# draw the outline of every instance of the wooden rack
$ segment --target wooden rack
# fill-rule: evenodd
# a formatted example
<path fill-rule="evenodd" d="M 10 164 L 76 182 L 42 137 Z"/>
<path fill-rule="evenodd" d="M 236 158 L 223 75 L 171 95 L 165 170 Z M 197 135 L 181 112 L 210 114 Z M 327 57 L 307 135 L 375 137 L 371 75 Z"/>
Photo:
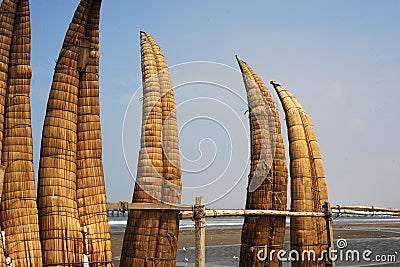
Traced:
<path fill-rule="evenodd" d="M 173 210 L 180 211 L 179 215 L 179 219 L 192 219 L 195 223 L 195 238 L 196 260 L 196 267 L 205 267 L 205 217 L 247 216 L 276 216 L 299 217 L 322 217 L 326 218 L 328 242 L 330 248 L 334 250 L 332 219 L 332 214 L 345 214 L 365 216 L 375 216 L 379 215 L 388 216 L 400 216 L 400 209 L 371 207 L 365 206 L 342 206 L 338 205 L 332 206 L 326 201 L 322 212 L 296 212 L 288 211 L 266 210 L 247 210 L 243 209 L 237 210 L 206 209 L 204 203 L 204 197 L 196 197 L 195 205 L 173 205 L 161 203 L 131 203 L 125 202 L 107 203 L 107 209 L 118 209 L 123 212 L 130 210 Z M 335 262 L 331 262 L 327 265 L 334 266 Z"/>

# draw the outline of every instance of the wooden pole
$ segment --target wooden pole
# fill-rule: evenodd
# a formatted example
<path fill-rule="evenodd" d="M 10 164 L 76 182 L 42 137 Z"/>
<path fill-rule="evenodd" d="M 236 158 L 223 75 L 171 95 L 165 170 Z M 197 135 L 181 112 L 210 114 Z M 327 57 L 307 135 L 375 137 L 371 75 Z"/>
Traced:
<path fill-rule="evenodd" d="M 334 256 L 334 239 L 333 232 L 332 215 L 332 211 L 329 202 L 325 202 L 324 207 L 325 216 L 326 222 L 328 246 L 328 254 L 326 264 L 327 267 L 335 267 Z"/>
<path fill-rule="evenodd" d="M 195 237 L 196 255 L 196 259 L 195 266 L 198 267 L 205 267 L 205 212 L 204 197 L 202 196 L 197 196 L 195 204 L 193 214 L 193 219 L 195 222 Z"/>

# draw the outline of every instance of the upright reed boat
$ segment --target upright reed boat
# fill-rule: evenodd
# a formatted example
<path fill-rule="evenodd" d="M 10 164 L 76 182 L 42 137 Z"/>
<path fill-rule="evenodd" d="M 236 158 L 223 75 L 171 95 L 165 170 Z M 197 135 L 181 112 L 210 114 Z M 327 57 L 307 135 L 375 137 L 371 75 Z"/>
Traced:
<path fill-rule="evenodd" d="M 271 81 L 282 103 L 286 116 L 286 120 L 288 131 L 290 156 L 291 180 L 291 210 L 298 212 L 321 212 L 323 204 L 328 201 L 328 196 L 325 175 L 319 148 L 311 121 L 308 115 L 300 104 L 293 95 L 277 82 Z M 321 253 L 328 248 L 327 240 L 326 223 L 324 218 L 300 217 L 291 217 L 291 249 L 298 251 L 300 256 L 306 250 L 313 250 L 316 254 L 316 260 L 304 258 L 299 261 L 291 263 L 294 266 L 325 266 L 325 260 Z"/>
<path fill-rule="evenodd" d="M 178 128 L 176 118 L 176 106 L 174 98 L 174 94 L 167 63 L 158 45 L 148 33 L 140 32 L 141 47 L 143 94 L 142 132 L 137 174 L 133 198 L 133 202 L 148 203 L 160 203 L 179 204 L 181 197 L 181 174 L 179 152 Z M 164 267 L 175 266 L 178 245 L 179 223 L 177 211 L 145 210 L 130 210 L 125 234 L 121 258 L 121 267 L 144 266 L 157 266 Z"/>
<path fill-rule="evenodd" d="M 1 237 L 2 241 L 0 247 L 0 266 L 6 266 L 6 262 L 19 267 L 42 267 L 42 255 L 39 235 L 38 212 L 36 202 L 36 194 L 34 174 L 32 139 L 30 102 L 30 84 L 32 73 L 30 65 L 31 53 L 31 30 L 29 0 L 3 0 L 0 9 L 0 161 L 3 166 L 4 176 L 0 183 L 1 207 L 0 217 L 1 229 L 4 233 Z"/>
<path fill-rule="evenodd" d="M 284 147 L 279 116 L 273 99 L 265 85 L 258 75 L 251 69 L 247 63 L 237 57 L 238 63 L 242 73 L 248 100 L 250 125 L 251 145 L 251 168 L 249 176 L 249 182 L 247 190 L 246 209 L 286 210 L 287 194 L 287 171 Z M 266 257 L 265 261 L 261 261 L 257 256 L 260 250 L 264 250 L 266 246 L 277 251 L 282 250 L 285 234 L 285 227 L 286 217 L 268 217 L 264 216 L 256 217 L 245 217 L 242 233 L 242 240 L 239 266 L 281 266 L 276 253 L 272 258 Z"/>
<path fill-rule="evenodd" d="M 38 205 L 39 209 L 40 236 L 42 244 L 44 266 L 81 266 L 85 263 L 91 266 L 112 266 L 112 261 L 110 237 L 110 229 L 107 218 L 106 201 L 102 163 L 102 152 L 100 118 L 99 89 L 99 23 L 101 0 L 81 0 L 76 10 L 66 35 L 55 69 L 52 86 L 50 92 L 42 135 L 41 154 L 39 172 Z"/>

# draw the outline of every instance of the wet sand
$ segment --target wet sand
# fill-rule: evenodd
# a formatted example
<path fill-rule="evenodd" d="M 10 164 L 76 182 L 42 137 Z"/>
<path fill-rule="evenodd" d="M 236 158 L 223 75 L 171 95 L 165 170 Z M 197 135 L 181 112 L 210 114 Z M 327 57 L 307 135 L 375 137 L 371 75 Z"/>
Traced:
<path fill-rule="evenodd" d="M 380 238 L 385 238 L 400 237 L 400 233 L 392 232 L 389 229 L 400 229 L 400 225 L 396 224 L 391 225 L 389 224 L 354 224 L 350 225 L 340 225 L 334 227 L 334 238 L 337 239 L 341 238 L 348 239 Z M 240 244 L 241 236 L 241 227 L 233 227 L 229 228 L 206 228 L 206 246 L 212 246 L 229 245 Z M 194 229 L 185 229 L 180 231 L 179 242 L 179 248 L 188 247 L 193 247 L 195 242 L 194 235 Z M 113 251 L 114 256 L 120 255 L 122 244 L 123 232 L 115 232 L 111 234 L 112 239 Z M 289 231 L 287 228 L 285 241 L 289 241 Z M 400 266 L 397 264 L 391 265 L 387 264 L 382 266 L 390 267 L 393 266 Z M 114 261 L 115 267 L 119 267 L 119 261 Z"/>

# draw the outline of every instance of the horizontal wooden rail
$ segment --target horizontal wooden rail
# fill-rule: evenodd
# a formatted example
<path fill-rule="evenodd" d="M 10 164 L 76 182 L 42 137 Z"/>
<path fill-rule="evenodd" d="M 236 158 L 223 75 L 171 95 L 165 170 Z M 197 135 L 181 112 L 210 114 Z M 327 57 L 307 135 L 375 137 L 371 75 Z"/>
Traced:
<path fill-rule="evenodd" d="M 206 210 L 204 217 L 215 217 L 238 216 L 280 216 L 301 217 L 324 217 L 326 213 L 310 212 L 295 212 L 287 211 L 267 210 Z M 181 214 L 181 219 L 186 219 L 193 218 L 195 212 L 191 211 L 182 211 Z"/>
<path fill-rule="evenodd" d="M 368 206 L 347 206 L 338 205 L 330 207 L 333 209 L 340 210 L 355 210 L 360 211 L 379 212 L 387 212 L 396 213 L 400 213 L 400 209 L 388 208 L 383 208 Z"/>
<path fill-rule="evenodd" d="M 324 217 L 326 213 L 320 212 L 296 212 L 288 211 L 266 210 L 246 210 L 242 209 L 238 210 L 220 210 L 217 209 L 213 210 L 206 210 L 204 217 L 216 217 L 239 216 L 277 216 L 300 217 Z M 120 202 L 114 202 L 112 203 L 107 203 L 107 209 L 117 209 L 122 211 L 133 210 L 172 210 L 181 211 L 180 216 L 181 219 L 192 219 L 194 215 L 194 205 L 174 205 L 162 203 L 142 203 Z M 366 216 L 382 215 L 383 216 L 400 216 L 400 209 L 386 208 L 355 206 L 341 206 L 337 205 L 331 207 L 333 214 L 344 214 Z"/>
<path fill-rule="evenodd" d="M 383 212 L 379 211 L 375 212 L 367 211 L 356 210 L 346 209 L 334 209 L 336 208 L 332 209 L 332 213 L 337 214 L 347 214 L 351 215 L 370 216 L 400 216 L 400 212 Z"/>
<path fill-rule="evenodd" d="M 190 205 L 174 205 L 162 203 L 142 203 L 120 202 L 114 202 L 112 203 L 107 203 L 107 209 L 119 209 L 123 211 L 128 210 L 167 210 L 186 211 L 192 211 L 194 206 Z"/>

